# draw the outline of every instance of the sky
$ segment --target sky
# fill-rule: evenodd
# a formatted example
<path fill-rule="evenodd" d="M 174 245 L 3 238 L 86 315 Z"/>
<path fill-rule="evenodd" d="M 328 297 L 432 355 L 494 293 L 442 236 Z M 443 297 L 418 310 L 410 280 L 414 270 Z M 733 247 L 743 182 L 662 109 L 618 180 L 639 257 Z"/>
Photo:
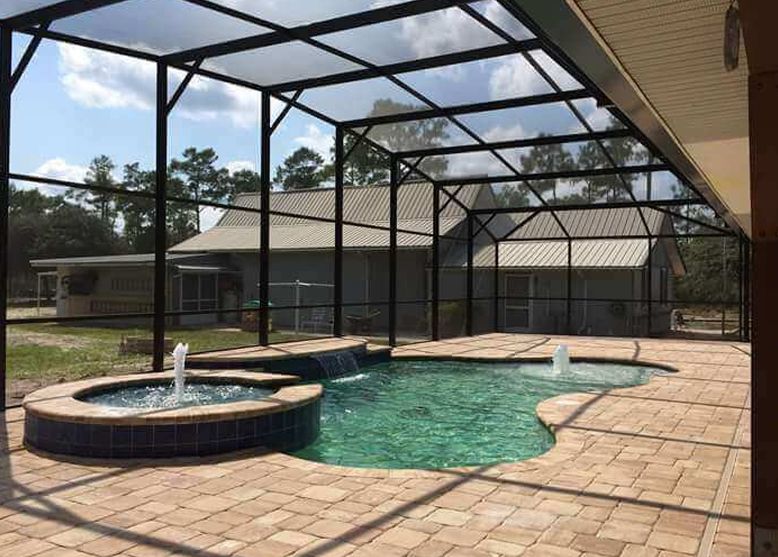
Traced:
<path fill-rule="evenodd" d="M 44 40 L 14 93 L 12 107 L 11 167 L 13 172 L 81 181 L 91 160 L 98 155 L 109 155 L 121 170 L 122 165 L 138 161 L 145 168 L 153 167 L 155 133 L 154 110 L 154 90 L 155 68 L 151 63 Z M 188 146 L 213 147 L 219 155 L 219 164 L 232 170 L 244 168 L 256 169 L 259 155 L 258 94 L 249 90 L 204 79 L 193 81 L 172 114 L 169 123 L 169 156 L 176 157 Z M 329 156 L 332 132 L 331 127 L 293 109 L 273 138 L 272 167 L 297 148 L 307 146 Z M 15 59 L 24 49 L 27 39 L 17 35 L 14 44 Z"/>

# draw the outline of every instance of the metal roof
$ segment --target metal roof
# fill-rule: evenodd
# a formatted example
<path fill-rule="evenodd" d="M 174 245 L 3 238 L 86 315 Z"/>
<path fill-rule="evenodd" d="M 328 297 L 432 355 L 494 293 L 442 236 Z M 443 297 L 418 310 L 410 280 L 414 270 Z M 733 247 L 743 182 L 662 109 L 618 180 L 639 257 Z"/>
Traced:
<path fill-rule="evenodd" d="M 270 206 L 272 211 L 291 214 L 271 214 L 271 227 L 270 242 L 272 250 L 305 250 L 334 249 L 335 224 L 306 219 L 297 215 L 331 219 L 334 208 L 334 189 L 313 189 L 270 193 Z M 173 252 L 224 252 L 259 250 L 260 194 L 249 193 L 236 196 L 235 205 L 252 210 L 229 209 L 214 227 L 171 248 Z M 386 248 L 389 244 L 389 186 L 365 186 L 344 188 L 344 220 L 351 222 L 387 228 L 380 230 L 345 224 L 343 234 L 344 247 L 352 249 Z M 398 191 L 398 246 L 424 248 L 432 245 L 433 220 L 432 185 L 424 181 L 401 186 Z M 456 198 L 467 208 L 494 204 L 489 186 L 462 188 Z M 448 234 L 466 217 L 462 207 L 450 202 L 440 214 L 440 234 Z"/>
<path fill-rule="evenodd" d="M 648 240 L 629 239 L 609 240 L 598 239 L 596 240 L 573 240 L 571 244 L 571 262 L 573 268 L 639 268 L 645 265 L 648 257 Z M 567 268 L 567 241 L 547 241 L 507 242 L 501 244 L 498 252 L 500 268 Z M 483 249 L 474 257 L 474 265 L 481 267 L 494 267 L 493 250 Z M 652 240 L 652 247 L 656 244 L 656 240 Z"/>
<path fill-rule="evenodd" d="M 271 192 L 270 198 L 270 210 L 286 214 L 271 214 L 271 225 L 312 224 L 304 216 L 333 219 L 335 206 L 335 193 L 333 188 L 318 188 L 314 189 Z M 388 227 L 389 215 L 389 187 L 383 185 L 344 188 L 344 220 L 369 224 L 383 223 Z M 432 186 L 428 181 L 403 184 L 398 190 L 398 221 L 431 219 L 433 214 L 432 197 Z M 247 207 L 253 211 L 227 210 L 216 226 L 259 226 L 260 197 L 259 193 L 238 194 L 233 203 L 236 207 Z M 464 188 L 458 192 L 457 199 L 467 208 L 475 207 L 479 194 L 487 193 L 485 186 Z M 461 206 L 451 203 L 441 212 L 441 218 L 454 217 L 463 218 L 464 212 Z M 456 188 L 445 188 L 453 193 Z"/>
<path fill-rule="evenodd" d="M 37 268 L 68 266 L 79 267 L 77 266 L 92 267 L 154 266 L 155 256 L 153 253 L 143 253 L 141 254 L 129 254 L 115 255 L 54 258 L 34 260 L 29 261 L 31 266 Z M 191 259 L 200 256 L 204 256 L 208 254 L 191 252 L 184 254 L 167 253 L 167 261 L 172 262 Z"/>
<path fill-rule="evenodd" d="M 233 226 L 218 226 L 170 248 L 176 253 L 191 252 L 236 252 L 251 251 L 256 253 L 259 248 L 259 231 L 258 227 Z M 314 223 L 303 225 L 275 225 L 271 227 L 270 239 L 272 251 L 305 251 L 327 249 L 334 250 L 334 223 Z M 343 225 L 343 245 L 345 249 L 389 249 L 389 231 L 372 229 L 350 225 Z M 432 245 L 432 236 L 398 232 L 398 248 L 426 248 Z M 429 233 L 430 223 L 426 221 L 403 221 L 402 225 L 408 225 L 408 229 Z M 441 219 L 441 232 L 445 233 L 458 224 L 460 219 Z"/>
<path fill-rule="evenodd" d="M 646 227 L 637 208 L 596 208 L 591 209 L 559 212 L 557 216 L 572 237 L 585 238 L 595 236 L 635 236 L 646 235 Z M 566 237 L 552 215 L 548 213 L 540 213 L 508 238 L 512 239 L 555 238 L 562 238 Z M 641 208 L 650 234 L 657 235 L 666 221 L 663 212 L 648 208 Z"/>

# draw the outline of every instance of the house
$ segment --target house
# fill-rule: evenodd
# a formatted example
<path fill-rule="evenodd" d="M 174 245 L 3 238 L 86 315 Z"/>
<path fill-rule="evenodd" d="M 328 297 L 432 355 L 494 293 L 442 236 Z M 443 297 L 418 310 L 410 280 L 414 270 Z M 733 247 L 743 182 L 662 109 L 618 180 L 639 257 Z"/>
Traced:
<path fill-rule="evenodd" d="M 649 227 L 652 236 L 673 235 L 670 217 L 654 209 L 642 209 L 645 225 L 637 208 L 612 208 L 556 212 L 570 236 L 588 238 L 570 241 L 571 281 L 570 325 L 573 332 L 584 334 L 645 335 L 649 304 L 629 300 L 645 300 L 649 283 L 652 288 L 652 333 L 669 329 L 673 277 L 685 272 L 674 238 L 635 239 Z M 502 330 L 556 333 L 567 331 L 567 272 L 568 241 L 551 213 L 539 213 L 498 245 L 499 272 L 495 273 L 495 246 L 484 232 L 474 240 L 474 324 L 476 331 L 489 329 L 495 318 L 494 289 L 498 288 L 497 322 Z M 170 248 L 168 255 L 168 309 L 202 312 L 175 317 L 174 324 L 190 325 L 237 322 L 235 309 L 258 298 L 259 264 L 259 194 L 238 194 L 231 209 L 225 212 L 214 227 Z M 334 189 L 319 189 L 271 193 L 270 303 L 274 328 L 330 332 L 332 309 L 320 307 L 333 302 L 334 224 L 320 220 L 334 218 Z M 383 186 L 345 188 L 343 240 L 344 316 L 373 315 L 372 326 L 376 335 L 387 330 L 389 247 L 389 187 Z M 38 269 L 56 268 L 58 275 L 58 316 L 151 311 L 154 254 L 135 255 L 38 260 L 30 263 Z M 398 189 L 397 322 L 400 336 L 414 337 L 428 335 L 432 250 L 432 186 L 416 181 Z M 446 202 L 449 196 L 441 195 L 440 236 L 440 327 L 444 335 L 462 334 L 464 325 L 467 257 L 467 222 L 465 209 L 496 207 L 497 201 L 489 184 L 458 188 L 457 202 Z M 498 215 L 488 225 L 495 236 L 510 234 L 526 214 L 516 216 Z"/>

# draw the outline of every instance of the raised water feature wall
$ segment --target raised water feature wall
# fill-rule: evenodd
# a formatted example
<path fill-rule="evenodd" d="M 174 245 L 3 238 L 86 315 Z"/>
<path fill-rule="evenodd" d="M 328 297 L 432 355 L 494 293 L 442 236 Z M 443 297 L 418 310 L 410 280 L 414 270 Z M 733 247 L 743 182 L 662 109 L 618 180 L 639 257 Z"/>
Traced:
<path fill-rule="evenodd" d="M 191 382 L 233 382 L 280 387 L 272 396 L 261 400 L 247 400 L 215 405 L 156 410 L 147 408 L 123 408 L 103 406 L 79 400 L 87 394 L 119 387 L 172 381 L 172 374 L 148 374 L 111 378 L 100 378 L 48 387 L 31 394 L 25 400 L 25 443 L 28 447 L 65 455 L 107 458 L 139 458 L 207 455 L 254 447 L 282 450 L 299 449 L 314 440 L 319 434 L 321 385 L 294 385 L 298 377 L 242 372 L 220 372 L 203 377 L 192 373 Z"/>

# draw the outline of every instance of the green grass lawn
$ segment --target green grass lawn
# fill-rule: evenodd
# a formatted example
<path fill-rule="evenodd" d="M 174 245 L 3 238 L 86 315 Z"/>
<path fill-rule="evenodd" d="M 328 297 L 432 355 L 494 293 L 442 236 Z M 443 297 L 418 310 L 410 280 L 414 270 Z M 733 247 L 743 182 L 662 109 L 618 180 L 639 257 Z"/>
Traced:
<path fill-rule="evenodd" d="M 127 336 L 151 337 L 151 330 L 140 328 L 116 328 L 85 326 L 75 326 L 67 324 L 29 324 L 9 327 L 9 343 L 7 359 L 8 376 L 12 380 L 30 380 L 40 384 L 45 384 L 63 380 L 71 380 L 93 376 L 150 370 L 151 355 L 128 355 L 119 353 L 120 338 Z M 167 336 L 175 342 L 189 342 L 190 352 L 195 352 L 251 345 L 257 343 L 257 333 L 244 331 L 234 328 L 214 328 L 210 329 L 173 329 L 167 331 Z M 269 340 L 273 343 L 303 339 L 287 333 L 271 333 Z"/>

